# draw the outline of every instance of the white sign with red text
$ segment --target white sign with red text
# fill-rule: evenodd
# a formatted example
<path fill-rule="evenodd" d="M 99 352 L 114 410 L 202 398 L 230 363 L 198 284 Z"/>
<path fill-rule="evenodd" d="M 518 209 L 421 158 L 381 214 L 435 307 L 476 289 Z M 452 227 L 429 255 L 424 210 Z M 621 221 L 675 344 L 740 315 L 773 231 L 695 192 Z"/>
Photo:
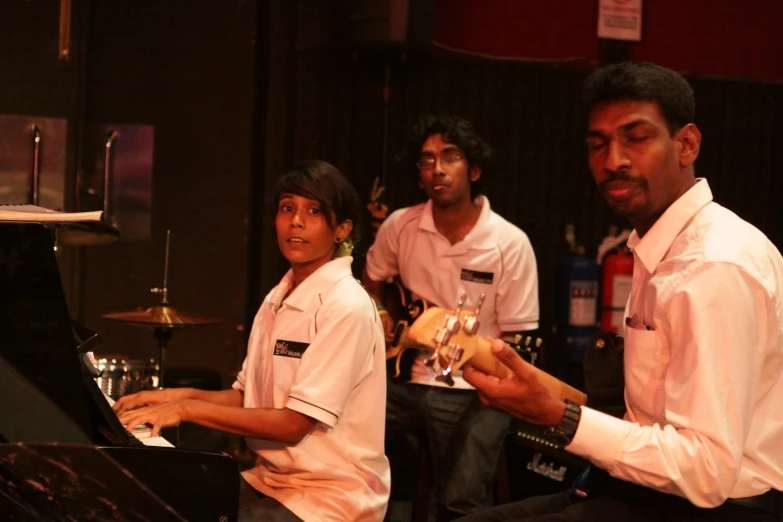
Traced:
<path fill-rule="evenodd" d="M 642 11 L 642 0 L 599 0 L 598 29 L 598 37 L 603 38 L 636 41 L 641 41 Z"/>

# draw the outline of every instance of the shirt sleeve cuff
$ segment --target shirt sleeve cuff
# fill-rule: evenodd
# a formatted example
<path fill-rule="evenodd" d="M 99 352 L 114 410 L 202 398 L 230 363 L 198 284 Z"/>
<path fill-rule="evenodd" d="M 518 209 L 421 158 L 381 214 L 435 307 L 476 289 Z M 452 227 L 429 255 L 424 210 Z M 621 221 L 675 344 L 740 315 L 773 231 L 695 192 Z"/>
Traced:
<path fill-rule="evenodd" d="M 609 469 L 614 463 L 629 429 L 629 422 L 597 411 L 583 406 L 581 410 L 580 420 L 574 437 L 569 445 L 565 449 L 572 453 L 585 458 L 603 469 Z"/>
<path fill-rule="evenodd" d="M 325 424 L 330 427 L 334 427 L 338 419 L 337 415 L 314 404 L 292 396 L 289 397 L 286 408 L 296 411 L 315 419 Z"/>

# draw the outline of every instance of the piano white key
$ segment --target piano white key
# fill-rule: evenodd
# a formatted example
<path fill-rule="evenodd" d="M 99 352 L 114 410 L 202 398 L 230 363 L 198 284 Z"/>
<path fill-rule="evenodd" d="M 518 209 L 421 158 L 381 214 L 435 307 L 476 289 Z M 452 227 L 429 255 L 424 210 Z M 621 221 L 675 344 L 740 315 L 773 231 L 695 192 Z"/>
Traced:
<path fill-rule="evenodd" d="M 153 437 L 151 435 L 151 428 L 145 425 L 141 425 L 131 430 L 131 433 L 142 442 L 145 446 L 158 447 L 168 447 L 173 448 L 174 446 L 169 441 L 164 438 L 159 436 Z"/>

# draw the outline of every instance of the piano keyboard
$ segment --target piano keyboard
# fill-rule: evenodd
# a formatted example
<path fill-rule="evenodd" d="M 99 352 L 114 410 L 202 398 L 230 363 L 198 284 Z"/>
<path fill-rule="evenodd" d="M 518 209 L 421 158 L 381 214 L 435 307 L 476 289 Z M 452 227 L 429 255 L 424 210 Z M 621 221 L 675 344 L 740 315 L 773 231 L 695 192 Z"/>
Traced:
<path fill-rule="evenodd" d="M 145 446 L 174 448 L 174 445 L 164 438 L 160 436 L 152 437 L 151 434 L 151 427 L 143 424 L 136 427 L 131 430 L 127 430 L 130 435 L 139 441 Z M 104 396 L 109 404 L 113 406 L 116 401 L 104 393 Z"/>
<path fill-rule="evenodd" d="M 152 437 L 151 434 L 151 428 L 145 425 L 141 425 L 130 431 L 131 435 L 142 442 L 145 446 L 174 448 L 174 445 L 164 438 L 160 436 Z"/>

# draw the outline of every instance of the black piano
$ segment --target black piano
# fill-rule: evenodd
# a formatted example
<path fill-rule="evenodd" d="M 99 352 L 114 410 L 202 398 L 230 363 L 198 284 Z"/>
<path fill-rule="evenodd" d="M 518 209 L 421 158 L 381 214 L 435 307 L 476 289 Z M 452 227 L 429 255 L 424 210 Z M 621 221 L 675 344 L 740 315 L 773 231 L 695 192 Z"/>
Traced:
<path fill-rule="evenodd" d="M 0 520 L 175 520 L 223 522 L 237 520 L 239 473 L 236 462 L 229 455 L 146 446 L 120 424 L 83 359 L 83 352 L 96 344 L 98 337 L 72 321 L 69 315 L 54 251 L 54 228 L 39 224 L 1 222 L 0 227 Z"/>

